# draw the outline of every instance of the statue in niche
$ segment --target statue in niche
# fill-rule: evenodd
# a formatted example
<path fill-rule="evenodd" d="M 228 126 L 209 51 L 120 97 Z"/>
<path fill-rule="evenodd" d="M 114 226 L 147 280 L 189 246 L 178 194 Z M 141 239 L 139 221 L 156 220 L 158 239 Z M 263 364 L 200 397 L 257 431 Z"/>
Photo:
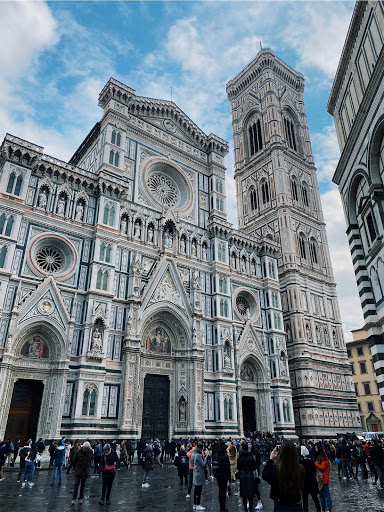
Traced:
<path fill-rule="evenodd" d="M 121 220 L 120 229 L 120 231 L 122 234 L 126 234 L 127 230 L 127 221 L 125 217 L 124 216 Z"/>
<path fill-rule="evenodd" d="M 207 246 L 204 244 L 203 243 L 202 250 L 202 258 L 203 260 L 207 260 Z"/>
<path fill-rule="evenodd" d="M 198 290 L 200 289 L 200 282 L 199 273 L 196 269 L 193 274 L 193 289 Z"/>
<path fill-rule="evenodd" d="M 192 257 L 196 257 L 197 255 L 197 245 L 195 241 L 193 241 L 192 243 L 192 247 L 191 254 L 192 252 Z"/>
<path fill-rule="evenodd" d="M 154 235 L 154 231 L 152 227 L 152 225 L 149 225 L 147 233 L 147 237 L 148 243 L 153 243 Z"/>
<path fill-rule="evenodd" d="M 102 338 L 100 330 L 96 327 L 93 332 L 92 338 L 91 341 L 91 351 L 93 352 L 97 352 L 101 353 L 102 351 Z"/>
<path fill-rule="evenodd" d="M 66 203 L 64 198 L 62 197 L 61 197 L 58 202 L 57 207 L 57 214 L 60 215 L 64 215 Z"/>
<path fill-rule="evenodd" d="M 231 267 L 235 269 L 236 267 L 236 257 L 234 253 L 232 253 L 231 258 Z"/>
<path fill-rule="evenodd" d="M 180 244 L 180 252 L 183 254 L 185 254 L 186 250 L 186 242 L 184 237 L 181 237 Z"/>
<path fill-rule="evenodd" d="M 329 345 L 329 338 L 327 329 L 324 329 L 324 334 L 325 344 L 328 345 Z"/>
<path fill-rule="evenodd" d="M 256 269 L 254 260 L 252 260 L 251 265 L 251 275 L 254 276 L 255 276 L 256 273 Z"/>
<path fill-rule="evenodd" d="M 135 223 L 134 232 L 134 237 L 136 240 L 140 240 L 141 238 L 141 224 L 138 222 Z"/>
<path fill-rule="evenodd" d="M 245 259 L 242 259 L 242 272 L 245 273 L 246 273 L 246 263 Z"/>
<path fill-rule="evenodd" d="M 186 400 L 183 398 L 185 397 L 181 397 L 179 401 L 179 421 L 186 421 Z"/>
<path fill-rule="evenodd" d="M 230 369 L 231 367 L 230 351 L 229 347 L 226 347 L 224 351 L 224 368 L 226 369 Z"/>
<path fill-rule="evenodd" d="M 82 204 L 80 203 L 78 203 L 76 207 L 75 220 L 78 221 L 82 221 L 83 219 L 84 208 Z"/>
<path fill-rule="evenodd" d="M 285 355 L 282 351 L 280 358 L 279 364 L 280 372 L 280 376 L 283 377 L 287 377 L 287 374 L 286 359 Z"/>
<path fill-rule="evenodd" d="M 171 231 L 168 231 L 168 230 L 164 232 L 164 247 L 169 249 L 172 248 L 173 244 L 173 239 Z"/>
<path fill-rule="evenodd" d="M 317 326 L 316 329 L 316 337 L 317 343 L 321 345 L 322 343 L 320 330 Z"/>
<path fill-rule="evenodd" d="M 41 191 L 38 198 L 38 206 L 39 208 L 43 208 L 45 209 L 47 205 L 47 195 L 44 190 L 41 190 Z"/>
<path fill-rule="evenodd" d="M 312 340 L 312 338 L 310 326 L 309 324 L 306 324 L 306 330 L 307 340 L 310 341 Z"/>
<path fill-rule="evenodd" d="M 333 341 L 334 345 L 337 345 L 338 340 L 337 339 L 337 334 L 335 329 L 333 332 Z"/>

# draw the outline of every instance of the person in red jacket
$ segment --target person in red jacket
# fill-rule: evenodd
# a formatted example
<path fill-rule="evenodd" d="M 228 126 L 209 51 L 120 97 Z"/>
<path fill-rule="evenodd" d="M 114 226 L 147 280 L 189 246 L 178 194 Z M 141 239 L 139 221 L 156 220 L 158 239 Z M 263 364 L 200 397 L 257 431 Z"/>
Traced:
<path fill-rule="evenodd" d="M 323 511 L 327 510 L 331 512 L 332 508 L 332 501 L 329 489 L 330 469 L 330 462 L 327 456 L 322 443 L 318 441 L 315 445 L 315 449 L 316 459 L 315 464 L 318 470 L 322 471 L 323 484 L 320 490 L 319 488 L 319 495 L 321 507 Z"/>

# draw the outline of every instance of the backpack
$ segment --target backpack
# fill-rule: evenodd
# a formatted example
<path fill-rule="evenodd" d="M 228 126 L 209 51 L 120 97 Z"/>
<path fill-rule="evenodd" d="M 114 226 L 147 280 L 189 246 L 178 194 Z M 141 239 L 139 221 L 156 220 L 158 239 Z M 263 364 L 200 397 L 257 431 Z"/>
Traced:
<path fill-rule="evenodd" d="M 212 472 L 215 477 L 217 477 L 220 471 L 219 461 L 215 460 L 212 463 Z"/>

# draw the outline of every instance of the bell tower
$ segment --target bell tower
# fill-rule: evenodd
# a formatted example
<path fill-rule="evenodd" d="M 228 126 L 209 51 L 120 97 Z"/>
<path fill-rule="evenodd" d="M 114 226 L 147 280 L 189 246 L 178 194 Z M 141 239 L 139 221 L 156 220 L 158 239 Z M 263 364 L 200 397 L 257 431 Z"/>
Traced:
<path fill-rule="evenodd" d="M 234 145 L 235 175 L 239 225 L 239 230 L 247 234 L 263 236 L 279 242 L 281 249 L 278 266 L 292 390 L 296 430 L 299 437 L 333 436 L 338 432 L 360 430 L 361 426 L 350 369 L 346 352 L 322 209 L 303 98 L 304 77 L 279 59 L 271 49 L 260 50 L 252 62 L 227 84 L 227 95 L 231 105 Z M 263 269 L 263 277 L 268 280 L 268 272 Z M 266 323 L 266 337 L 271 326 Z"/>

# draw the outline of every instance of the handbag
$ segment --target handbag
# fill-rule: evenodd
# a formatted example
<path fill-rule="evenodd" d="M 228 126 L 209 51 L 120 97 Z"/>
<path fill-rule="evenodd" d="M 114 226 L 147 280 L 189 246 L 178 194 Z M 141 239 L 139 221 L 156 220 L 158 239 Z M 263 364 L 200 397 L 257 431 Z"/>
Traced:
<path fill-rule="evenodd" d="M 321 490 L 324 484 L 323 479 L 323 472 L 319 470 L 317 470 L 316 475 L 317 483 L 318 485 L 318 489 Z"/>
<path fill-rule="evenodd" d="M 115 464 L 111 465 L 108 465 L 106 462 L 106 456 L 104 456 L 104 471 L 107 473 L 114 473 L 116 471 L 116 467 Z"/>

